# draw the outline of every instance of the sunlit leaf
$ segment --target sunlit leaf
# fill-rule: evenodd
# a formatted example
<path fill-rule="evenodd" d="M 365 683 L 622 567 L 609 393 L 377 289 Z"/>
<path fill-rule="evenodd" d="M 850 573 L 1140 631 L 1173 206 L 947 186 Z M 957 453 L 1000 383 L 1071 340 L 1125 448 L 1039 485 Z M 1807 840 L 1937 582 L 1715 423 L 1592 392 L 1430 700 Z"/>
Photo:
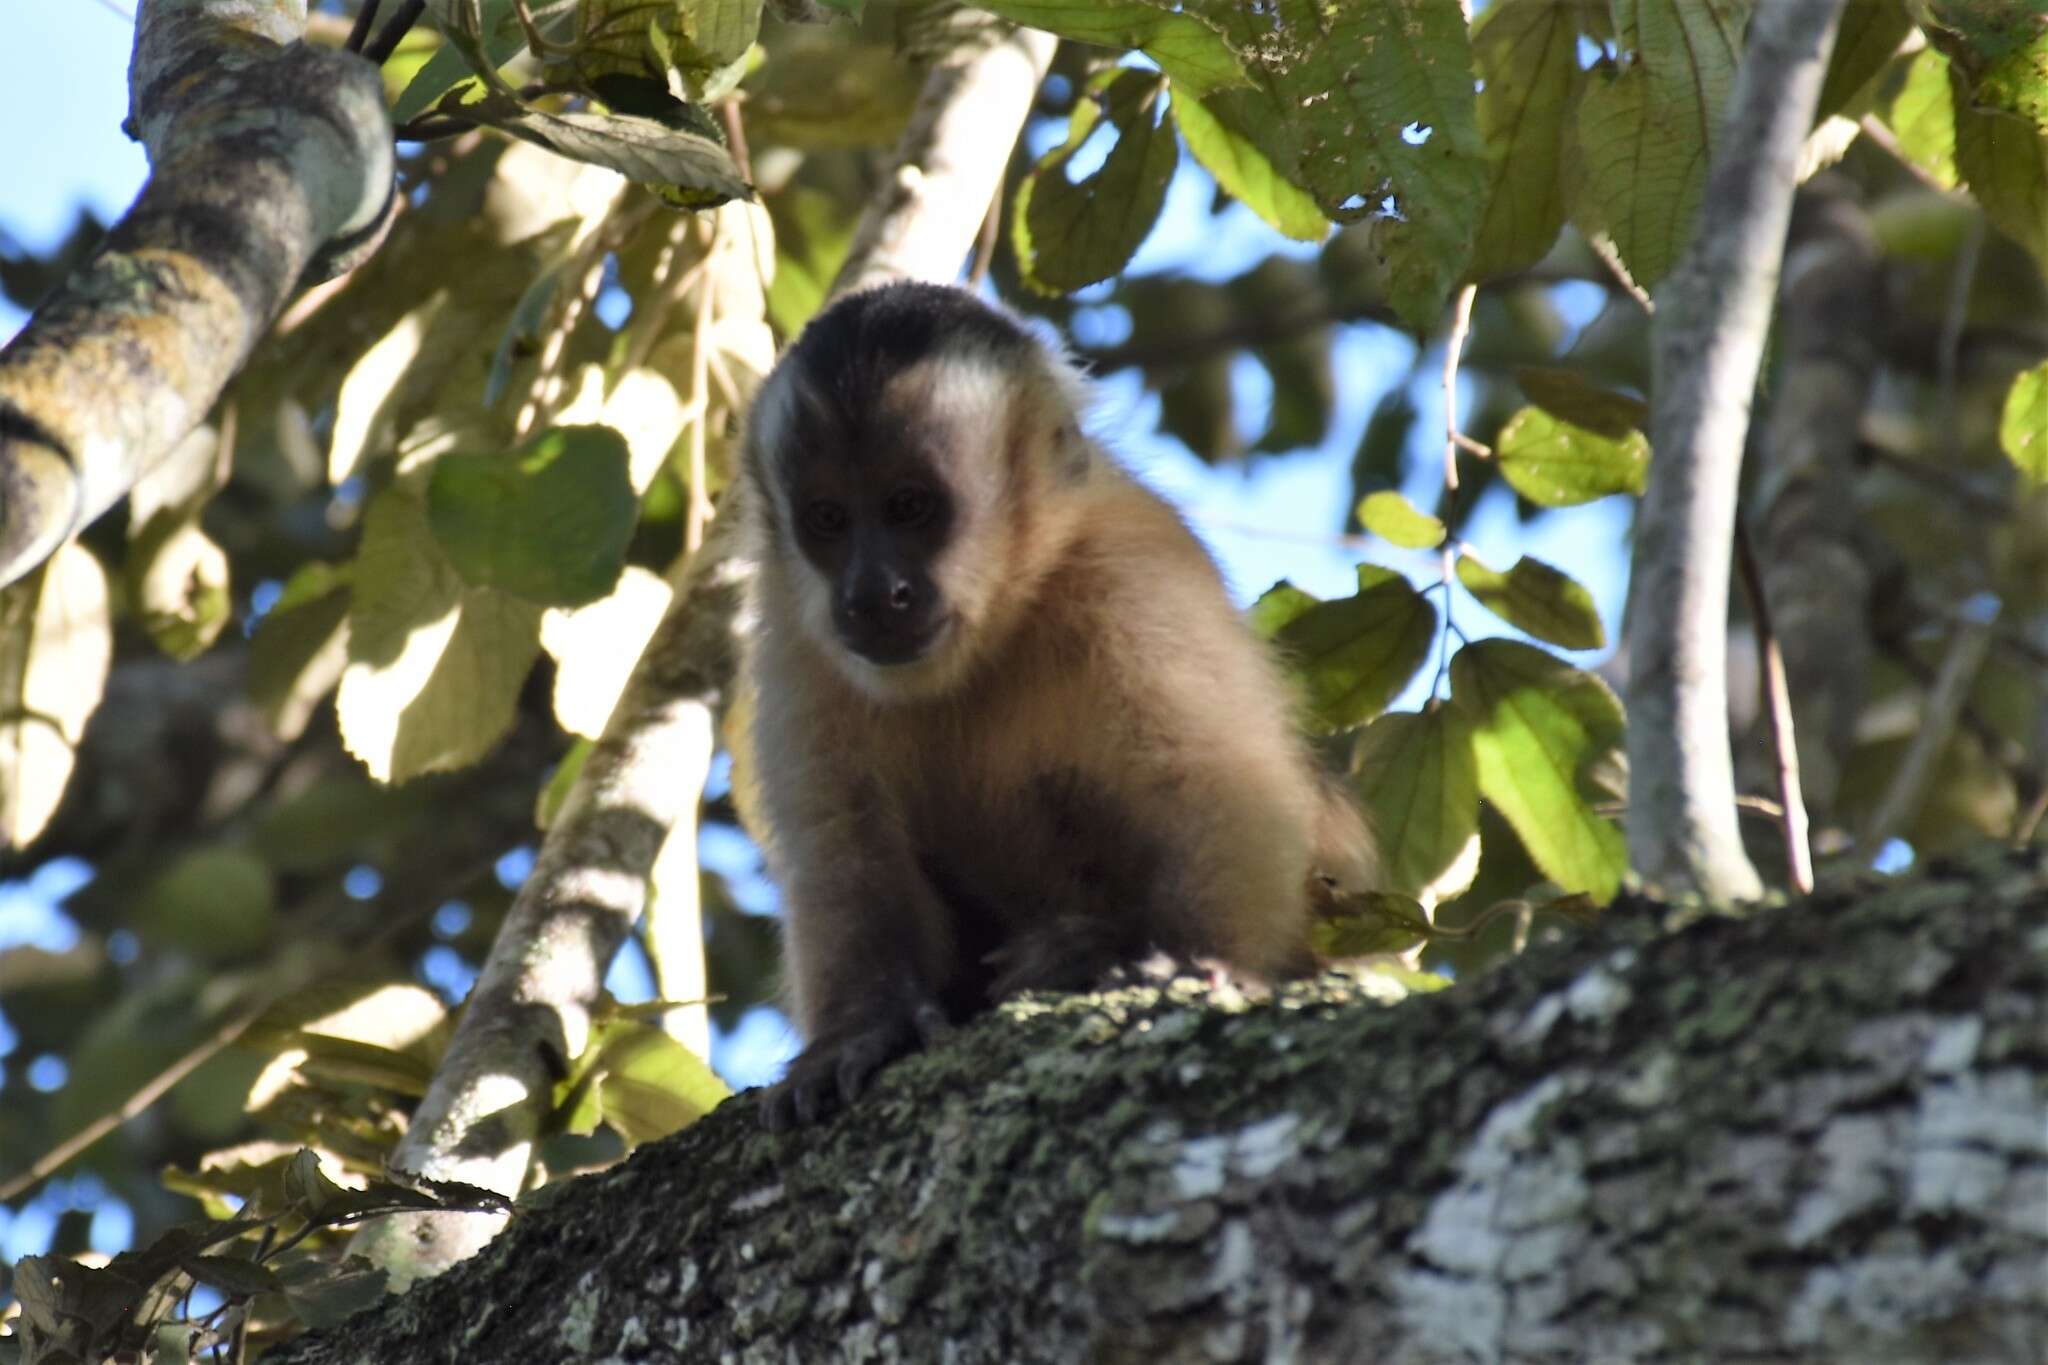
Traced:
<path fill-rule="evenodd" d="M 1421 904 L 1411 897 L 1382 892 L 1374 892 L 1346 898 L 1339 912 L 1319 917 L 1311 926 L 1311 942 L 1318 955 L 1328 959 L 1342 959 L 1376 954 L 1405 952 L 1430 938 L 1432 929 Z"/>
<path fill-rule="evenodd" d="M 2005 401 L 2000 428 L 2000 445 L 2017 467 L 2037 485 L 2048 484 L 2048 362 L 2017 375 Z"/>
<path fill-rule="evenodd" d="M 1247 623 L 1260 638 L 1271 639 L 1287 624 L 1318 604 L 1319 599 L 1285 580 L 1281 580 L 1259 597 L 1247 611 Z"/>
<path fill-rule="evenodd" d="M 1361 732 L 1354 758 L 1355 783 L 1380 849 L 1383 888 L 1411 896 L 1430 896 L 1439 901 L 1460 894 L 1476 872 L 1479 805 L 1476 764 L 1470 719 L 1457 707 L 1433 705 L 1421 713 L 1387 713 L 1375 719 Z"/>
<path fill-rule="evenodd" d="M 98 705 L 106 683 L 112 651 L 107 580 L 95 556 L 74 541 L 61 547 L 40 568 L 0 592 L 0 848 L 22 848 L 35 839 L 55 812 L 69 780 L 86 722 Z"/>
<path fill-rule="evenodd" d="M 1456 570 L 1460 583 L 1494 614 L 1532 636 L 1567 649 L 1584 650 L 1603 648 L 1606 642 L 1603 626 L 1588 590 L 1571 577 L 1541 561 L 1524 555 L 1504 575 L 1492 569 L 1468 550 L 1458 558 Z"/>
<path fill-rule="evenodd" d="M 1950 78 L 1955 104 L 1956 169 L 1991 222 L 2027 250 L 2048 271 L 2048 132 L 2024 117 L 1969 105 L 1960 74 L 1951 67 Z"/>
<path fill-rule="evenodd" d="M 1289 622 L 1277 635 L 1278 644 L 1302 676 L 1312 719 L 1325 729 L 1338 730 L 1359 724 L 1380 712 L 1405 686 L 1426 657 L 1437 632 L 1437 609 L 1404 579 L 1394 578 L 1350 597 L 1320 603 Z"/>
<path fill-rule="evenodd" d="M 1328 233 L 1330 224 L 1312 196 L 1289 180 L 1257 142 L 1186 91 L 1176 90 L 1169 110 L 1192 154 L 1215 178 L 1220 187 L 1285 236 L 1304 241 L 1318 241 Z"/>
<path fill-rule="evenodd" d="M 1647 440 L 1638 432 L 1616 441 L 1553 417 L 1538 407 L 1526 407 L 1510 418 L 1496 438 L 1495 453 L 1502 475 L 1518 493 L 1541 506 L 1556 507 L 1573 505 L 1617 493 L 1642 493 L 1650 454 Z"/>
<path fill-rule="evenodd" d="M 297 739 L 319 704 L 338 683 L 347 659 L 347 623 L 350 604 L 346 570 L 318 561 L 301 566 L 288 582 L 283 595 L 260 622 L 250 645 L 249 697 L 281 740 Z"/>
<path fill-rule="evenodd" d="M 1891 129 L 1902 153 L 1916 166 L 1944 188 L 1953 188 L 1960 178 L 1956 165 L 1956 121 L 1946 59 L 1930 48 L 1913 57 L 1901 87 L 1880 115 Z"/>
<path fill-rule="evenodd" d="M 552 608 L 542 618 L 540 637 L 543 648 L 557 661 L 554 702 L 556 718 L 567 731 L 593 740 L 599 736 L 644 646 L 669 606 L 671 591 L 666 581 L 649 570 L 628 566 L 611 595 L 573 611 Z"/>
<path fill-rule="evenodd" d="M 704 1060 L 657 1027 L 627 1017 L 608 1022 L 593 1033 L 588 1059 L 558 1095 L 558 1112 L 567 1131 L 587 1134 L 603 1121 L 631 1147 L 669 1134 L 697 1120 L 731 1094 Z"/>
<path fill-rule="evenodd" d="M 1614 896 L 1627 865 L 1626 848 L 1620 829 L 1593 809 L 1589 771 L 1620 745 L 1624 724 L 1620 702 L 1600 678 L 1569 666 L 1538 647 L 1495 638 L 1466 645 L 1451 661 L 1453 700 L 1472 720 L 1479 789 L 1515 830 L 1537 868 L 1566 891 L 1583 891 L 1603 905 Z"/>
<path fill-rule="evenodd" d="M 1076 41 L 1114 49 L 1136 48 L 1146 52 L 1173 81 L 1176 89 L 1200 98 L 1219 88 L 1247 85 L 1247 78 L 1221 36 L 1193 15 L 1157 5 L 1116 0 L 981 0 L 978 6 L 1021 25 L 1045 30 Z"/>
<path fill-rule="evenodd" d="M 1422 512 L 1398 491 L 1385 490 L 1368 494 L 1356 508 L 1357 519 L 1364 528 L 1397 546 L 1413 549 L 1430 549 L 1442 544 L 1448 531 L 1440 519 Z"/>
<path fill-rule="evenodd" d="M 336 700 L 344 743 L 380 781 L 402 781 L 425 773 L 464 766 L 486 753 L 511 722 L 518 691 L 538 651 L 539 606 L 497 590 L 466 587 L 430 529 L 423 500 L 406 485 L 394 485 L 371 502 L 353 573 L 347 663 Z"/>
<path fill-rule="evenodd" d="M 2038 0 L 1927 0 L 1929 39 L 1946 54 L 1968 83 L 1972 105 L 2021 117 L 2039 131 L 2048 132 L 2048 9 Z"/>

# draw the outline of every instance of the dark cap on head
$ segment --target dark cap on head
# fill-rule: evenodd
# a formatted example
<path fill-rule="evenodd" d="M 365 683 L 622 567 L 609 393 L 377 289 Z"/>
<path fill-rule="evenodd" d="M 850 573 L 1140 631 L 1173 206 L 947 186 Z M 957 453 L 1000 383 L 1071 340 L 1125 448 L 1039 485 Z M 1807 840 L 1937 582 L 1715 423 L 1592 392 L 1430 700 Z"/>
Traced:
<path fill-rule="evenodd" d="M 888 380 L 905 369 L 942 351 L 978 350 L 1001 356 L 1032 350 L 1037 343 L 1022 326 L 963 289 L 921 282 L 898 282 L 857 293 L 841 299 L 811 321 L 785 355 L 782 363 L 798 365 L 809 389 L 851 411 L 872 400 Z"/>

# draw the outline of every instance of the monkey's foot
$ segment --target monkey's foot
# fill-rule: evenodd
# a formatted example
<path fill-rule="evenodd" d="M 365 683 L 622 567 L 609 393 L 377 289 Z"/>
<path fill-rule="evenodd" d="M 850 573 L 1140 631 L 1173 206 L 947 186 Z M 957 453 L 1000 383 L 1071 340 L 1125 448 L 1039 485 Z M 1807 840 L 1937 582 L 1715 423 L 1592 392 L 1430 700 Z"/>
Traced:
<path fill-rule="evenodd" d="M 762 1121 L 770 1131 L 779 1132 L 821 1121 L 858 1098 L 878 1070 L 892 1060 L 934 1042 L 950 1028 L 943 1010 L 932 1001 L 916 1001 L 860 1026 L 826 1035 L 810 1044 L 790 1065 L 785 1079 L 765 1092 L 760 1101 Z"/>

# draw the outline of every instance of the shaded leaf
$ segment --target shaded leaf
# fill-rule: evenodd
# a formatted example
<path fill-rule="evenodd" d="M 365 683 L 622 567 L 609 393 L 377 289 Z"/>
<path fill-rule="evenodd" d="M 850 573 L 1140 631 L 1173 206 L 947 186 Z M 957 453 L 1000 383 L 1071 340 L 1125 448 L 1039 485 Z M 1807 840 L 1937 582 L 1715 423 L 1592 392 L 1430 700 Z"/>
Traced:
<path fill-rule="evenodd" d="M 670 1134 L 697 1120 L 731 1094 L 705 1061 L 659 1028 L 627 1017 L 611 1020 L 594 1032 L 586 1061 L 558 1091 L 558 1111 L 566 1131 L 588 1135 L 600 1121 L 611 1127 L 630 1147 Z"/>
<path fill-rule="evenodd" d="M 1816 112 L 1816 124 L 1848 109 L 1852 101 L 1889 63 L 1915 25 L 1903 0 L 1861 0 L 1844 6 L 1833 51 Z"/>
<path fill-rule="evenodd" d="M 182 950 L 210 963 L 250 956 L 268 945 L 277 926 L 274 876 L 265 861 L 246 849 L 216 846 L 196 848 L 180 855 L 145 888 L 132 909 L 132 923 L 148 940 Z"/>
<path fill-rule="evenodd" d="M 453 103 L 446 111 L 496 128 L 567 157 L 609 169 L 655 190 L 676 207 L 707 208 L 734 199 L 750 198 L 753 192 L 727 150 L 715 138 L 668 121 L 630 115 L 575 111 L 553 113 L 530 108 L 504 95 L 489 92 L 477 101 Z"/>
<path fill-rule="evenodd" d="M 1411 897 L 1381 892 L 1346 897 L 1338 911 L 1320 916 L 1311 925 L 1311 944 L 1318 956 L 1328 959 L 1340 959 L 1405 951 L 1430 939 L 1432 932 L 1428 917 L 1420 903 Z"/>
<path fill-rule="evenodd" d="M 1381 711 L 1402 689 L 1425 659 L 1437 629 L 1437 609 L 1403 578 L 1393 577 L 1351 597 L 1319 603 L 1284 625 L 1276 639 L 1303 679 L 1312 719 L 1325 729 L 1336 730 L 1355 726 Z"/>
<path fill-rule="evenodd" d="M 343 1320 L 377 1303 L 386 1295 L 387 1273 L 360 1256 L 347 1256 L 338 1264 L 323 1256 L 292 1252 L 281 1259 L 277 1271 L 282 1290 L 295 1315 L 310 1328 L 321 1329 L 338 1326 Z"/>
<path fill-rule="evenodd" d="M 1563 153 L 1573 102 L 1583 76 L 1577 57 L 1578 16 L 1572 7 L 1554 0 L 1497 0 L 1481 17 L 1473 32 L 1474 60 L 1484 87 L 1477 97 L 1476 122 L 1486 150 L 1490 185 L 1466 277 L 1474 281 L 1526 268 L 1548 252 L 1565 220 Z"/>
<path fill-rule="evenodd" d="M 2048 271 L 2048 132 L 2023 117 L 1969 106 L 1960 75 L 1952 66 L 1949 74 L 1955 105 L 1956 169 L 1991 222 L 2027 250 Z"/>
<path fill-rule="evenodd" d="M 1621 830 L 1593 809 L 1588 772 L 1620 746 L 1624 725 L 1621 704 L 1604 682 L 1532 646 L 1498 638 L 1469 644 L 1451 660 L 1453 699 L 1470 716 L 1480 792 L 1514 828 L 1537 868 L 1566 891 L 1584 892 L 1602 905 L 1614 897 L 1628 862 Z"/>
<path fill-rule="evenodd" d="M 282 1286 L 276 1275 L 266 1266 L 244 1258 L 222 1255 L 201 1255 L 186 1258 L 180 1266 L 196 1280 L 213 1287 L 230 1296 L 251 1297 L 257 1294 L 280 1291 Z"/>
<path fill-rule="evenodd" d="M 1606 642 L 1603 626 L 1589 592 L 1576 580 L 1539 560 L 1524 555 L 1504 576 L 1483 563 L 1468 550 L 1458 558 L 1456 570 L 1460 582 L 1481 603 L 1510 624 L 1539 639 L 1568 649 L 1583 650 L 1603 648 Z"/>
<path fill-rule="evenodd" d="M 2039 131 L 2048 131 L 2048 7 L 2039 0 L 1927 0 L 1929 40 L 1944 52 L 1969 86 L 1971 102 L 1976 106 L 2018 116 Z"/>
<path fill-rule="evenodd" d="M 1527 398 L 1552 416 L 1610 440 L 1620 440 L 1647 428 L 1650 407 L 1643 400 L 1616 390 L 1602 388 L 1591 383 L 1580 370 L 1556 366 L 1516 366 L 1512 375 Z"/>
<path fill-rule="evenodd" d="M 1117 67 L 1091 80 L 1075 104 L 1066 141 L 1038 161 L 1019 185 L 1013 207 L 1013 241 L 1024 282 L 1044 293 L 1063 293 L 1118 274 L 1149 233 L 1159 213 L 1178 158 L 1178 145 L 1171 131 L 1155 121 L 1164 84 L 1154 73 Z M 1069 164 L 1103 120 L 1116 129 L 1117 141 L 1097 170 L 1075 182 L 1068 178 Z"/>
<path fill-rule="evenodd" d="M 1692 233 L 1739 58 L 1749 0 L 1640 0 L 1619 11 L 1616 38 L 1624 59 L 1596 67 L 1579 104 L 1575 139 L 1581 168 L 1571 215 L 1585 233 L 1610 236 L 1634 281 L 1649 290 L 1676 264 Z"/>
<path fill-rule="evenodd" d="M 1421 713 L 1388 713 L 1373 720 L 1360 735 L 1353 763 L 1354 781 L 1380 848 L 1384 887 L 1404 895 L 1445 899 L 1463 892 L 1477 866 L 1479 798 L 1471 722 L 1462 709 L 1434 704 Z"/>
<path fill-rule="evenodd" d="M 1548 508 L 1574 505 L 1617 493 L 1642 493 L 1650 454 L 1648 442 L 1639 432 L 1615 441 L 1554 417 L 1537 407 L 1522 408 L 1504 424 L 1495 441 L 1495 454 L 1503 477 L 1520 495 Z"/>
<path fill-rule="evenodd" d="M 434 535 L 458 573 L 475 587 L 496 588 L 542 605 L 577 606 L 604 598 L 617 585 L 639 509 L 630 478 L 630 456 L 622 436 L 606 426 L 570 426 L 545 429 L 510 452 L 445 454 L 434 462 L 428 487 L 427 514 Z"/>

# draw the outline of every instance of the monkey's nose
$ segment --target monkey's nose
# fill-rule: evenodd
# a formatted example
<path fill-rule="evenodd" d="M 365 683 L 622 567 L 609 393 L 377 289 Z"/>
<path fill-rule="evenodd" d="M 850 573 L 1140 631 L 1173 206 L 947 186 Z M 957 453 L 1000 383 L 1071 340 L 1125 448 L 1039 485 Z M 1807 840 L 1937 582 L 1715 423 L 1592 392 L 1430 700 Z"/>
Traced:
<path fill-rule="evenodd" d="M 911 574 L 889 571 L 857 576 L 843 585 L 838 604 L 837 625 L 842 639 L 855 652 L 877 663 L 903 662 L 920 656 L 936 635 L 941 613 L 935 610 L 936 597 Z"/>

